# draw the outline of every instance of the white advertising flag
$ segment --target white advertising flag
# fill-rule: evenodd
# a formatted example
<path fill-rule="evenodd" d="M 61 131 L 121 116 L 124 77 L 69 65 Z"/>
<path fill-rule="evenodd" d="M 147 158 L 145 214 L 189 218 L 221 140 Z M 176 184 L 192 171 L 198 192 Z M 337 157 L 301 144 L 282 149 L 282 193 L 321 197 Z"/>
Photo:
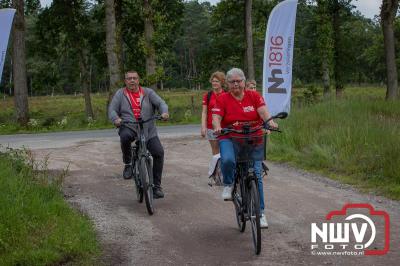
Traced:
<path fill-rule="evenodd" d="M 6 55 L 8 42 L 11 28 L 13 20 L 14 15 L 16 10 L 7 8 L 8 9 L 0 9 L 0 81 L 1 83 L 2 74 Z"/>
<path fill-rule="evenodd" d="M 293 51 L 297 5 L 298 0 L 287 0 L 278 4 L 272 11 L 269 18 L 267 26 L 264 55 L 263 70 L 263 95 L 268 105 L 269 110 L 272 116 L 282 111 L 290 113 L 290 101 L 291 95 Z"/>

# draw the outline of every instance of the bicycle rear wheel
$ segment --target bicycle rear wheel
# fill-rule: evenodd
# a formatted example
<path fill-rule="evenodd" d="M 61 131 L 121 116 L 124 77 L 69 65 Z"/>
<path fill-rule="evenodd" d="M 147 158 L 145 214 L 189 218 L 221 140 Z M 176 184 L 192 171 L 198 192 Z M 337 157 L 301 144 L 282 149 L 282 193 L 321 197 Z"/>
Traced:
<path fill-rule="evenodd" d="M 251 224 L 253 242 L 256 255 L 260 254 L 261 248 L 261 237 L 260 216 L 260 210 L 259 193 L 254 179 L 250 181 L 250 184 L 248 196 L 249 197 L 248 204 L 248 211 Z"/>
<path fill-rule="evenodd" d="M 246 227 L 246 222 L 244 212 L 244 201 L 243 194 L 244 196 L 243 190 L 244 188 L 241 180 L 240 180 L 235 184 L 235 189 L 233 193 L 233 201 L 235 209 L 236 219 L 238 226 L 240 232 L 244 232 Z"/>
<path fill-rule="evenodd" d="M 214 175 L 215 183 L 216 186 L 223 186 L 223 178 L 221 168 L 221 159 L 218 159 L 218 160 L 215 171 Z"/>
<path fill-rule="evenodd" d="M 150 215 L 154 214 L 153 197 L 153 181 L 151 165 L 150 160 L 145 157 L 141 157 L 143 158 L 140 158 L 140 174 L 144 195 L 147 210 Z"/>
<path fill-rule="evenodd" d="M 143 189 L 141 179 L 139 173 L 139 164 L 137 160 L 135 160 L 132 165 L 133 165 L 133 177 L 135 184 L 136 192 L 136 196 L 139 203 L 142 203 L 143 201 Z"/>

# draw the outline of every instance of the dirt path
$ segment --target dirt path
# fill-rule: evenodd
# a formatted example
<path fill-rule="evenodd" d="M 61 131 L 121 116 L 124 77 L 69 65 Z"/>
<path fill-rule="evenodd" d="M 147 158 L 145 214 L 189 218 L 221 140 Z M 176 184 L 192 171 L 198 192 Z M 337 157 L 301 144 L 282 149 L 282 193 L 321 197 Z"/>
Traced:
<path fill-rule="evenodd" d="M 399 265 L 395 262 L 400 260 L 400 203 L 368 195 L 360 194 L 347 187 L 343 187 L 322 177 L 306 174 L 283 166 L 269 164 L 271 171 L 264 183 L 268 219 L 270 228 L 262 231 L 262 252 L 260 256 L 254 256 L 252 249 L 251 234 L 248 227 L 243 235 L 237 230 L 232 203 L 220 201 L 220 188 L 210 188 L 207 184 L 207 171 L 209 148 L 205 140 L 195 137 L 161 138 L 166 152 L 166 157 L 163 181 L 166 198 L 156 201 L 156 214 L 149 217 L 144 205 L 136 202 L 132 182 L 121 179 L 120 149 L 118 139 L 81 142 L 70 147 L 51 149 L 38 149 L 34 152 L 40 159 L 49 154 L 49 169 L 63 169 L 69 164 L 69 175 L 65 180 L 64 190 L 69 202 L 89 215 L 93 220 L 104 250 L 103 262 L 107 265 L 288 265 Z M 363 203 L 371 203 L 376 209 L 388 211 L 391 219 L 391 249 L 386 256 L 312 256 L 310 250 L 310 227 L 312 222 L 321 223 L 328 212 L 342 208 L 343 204 L 348 202 Z"/>

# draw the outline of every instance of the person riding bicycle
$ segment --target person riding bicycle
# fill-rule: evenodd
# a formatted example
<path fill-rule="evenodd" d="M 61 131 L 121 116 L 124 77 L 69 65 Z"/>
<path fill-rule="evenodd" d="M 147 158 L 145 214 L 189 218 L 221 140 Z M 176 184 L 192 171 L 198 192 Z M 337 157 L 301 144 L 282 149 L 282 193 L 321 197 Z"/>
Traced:
<path fill-rule="evenodd" d="M 233 68 L 228 71 L 226 76 L 229 89 L 227 93 L 218 97 L 216 104 L 213 110 L 213 124 L 214 130 L 217 134 L 221 134 L 221 129 L 231 126 L 238 130 L 242 129 L 244 125 L 248 125 L 255 127 L 262 125 L 264 121 L 268 120 L 271 116 L 264 100 L 256 91 L 245 90 L 245 76 L 242 70 L 238 68 Z M 225 201 L 232 199 L 232 194 L 236 165 L 235 150 L 229 134 L 223 135 L 218 136 L 221 156 L 221 169 L 224 181 L 224 187 L 222 197 Z M 254 161 L 254 168 L 258 181 L 260 198 L 261 220 L 260 218 L 261 227 L 269 227 L 264 213 L 264 200 L 263 185 L 261 173 L 261 161 Z M 271 127 L 277 127 L 277 124 L 271 120 L 269 123 Z M 264 134 L 261 130 L 253 134 Z"/>
<path fill-rule="evenodd" d="M 163 119 L 169 119 L 168 107 L 166 103 L 150 88 L 141 87 L 139 80 L 140 78 L 138 72 L 133 70 L 125 73 L 125 83 L 126 87 L 121 88 L 115 93 L 109 106 L 108 113 L 109 118 L 116 127 L 119 127 L 119 133 L 124 165 L 123 179 L 131 179 L 133 174 L 131 152 L 131 143 L 138 138 L 137 126 L 133 128 L 121 127 L 122 122 L 135 122 L 140 118 L 146 120 L 154 116 L 156 109 L 158 109 Z M 147 142 L 147 148 L 153 158 L 153 177 L 154 183 L 153 192 L 154 198 L 163 198 L 164 194 L 161 187 L 161 182 L 164 160 L 164 149 L 159 139 L 156 127 L 154 121 L 144 124 L 144 132 Z"/>

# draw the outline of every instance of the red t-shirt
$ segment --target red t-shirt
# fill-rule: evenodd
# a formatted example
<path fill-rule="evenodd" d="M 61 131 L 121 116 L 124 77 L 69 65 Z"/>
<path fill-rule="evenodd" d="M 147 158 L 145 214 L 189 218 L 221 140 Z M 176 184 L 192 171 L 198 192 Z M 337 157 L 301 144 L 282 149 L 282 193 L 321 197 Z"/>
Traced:
<path fill-rule="evenodd" d="M 214 107 L 216 103 L 217 98 L 226 93 L 223 91 L 217 94 L 213 91 L 212 91 L 208 105 L 208 107 L 207 105 L 207 101 L 208 93 L 207 91 L 203 96 L 202 106 L 207 106 L 207 129 L 213 129 L 212 122 L 212 110 Z"/>
<path fill-rule="evenodd" d="M 212 111 L 213 114 L 215 114 L 222 116 L 221 127 L 224 128 L 232 126 L 234 129 L 241 130 L 244 124 L 249 125 L 252 127 L 260 126 L 263 122 L 257 111 L 258 108 L 265 105 L 264 100 L 259 93 L 254 91 L 244 90 L 244 95 L 242 100 L 238 100 L 231 95 L 231 93 L 226 93 L 217 98 L 216 104 Z M 219 137 L 220 139 L 229 138 L 229 135 Z"/>
<path fill-rule="evenodd" d="M 133 92 L 130 90 L 126 88 L 125 89 L 125 95 L 129 98 L 131 105 L 133 113 L 136 119 L 137 119 L 140 117 L 141 111 L 141 104 L 140 99 L 143 94 L 143 91 L 141 87 L 140 86 L 138 92 Z"/>

